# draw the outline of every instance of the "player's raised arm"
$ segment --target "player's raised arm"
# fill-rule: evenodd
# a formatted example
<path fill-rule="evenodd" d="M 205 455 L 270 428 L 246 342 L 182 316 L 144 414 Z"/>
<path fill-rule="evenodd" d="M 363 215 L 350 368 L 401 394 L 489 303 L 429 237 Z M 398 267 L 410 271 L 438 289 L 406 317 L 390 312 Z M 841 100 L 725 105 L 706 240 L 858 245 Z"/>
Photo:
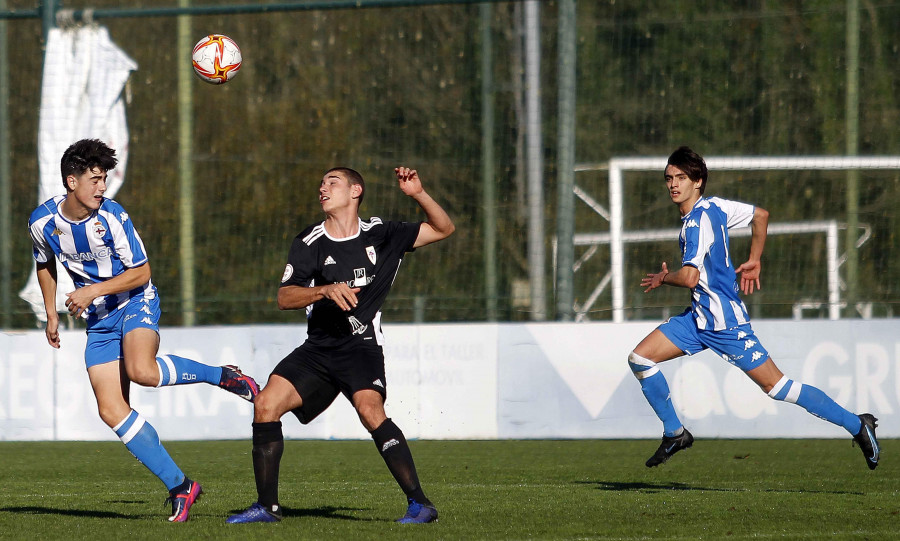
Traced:
<path fill-rule="evenodd" d="M 736 268 L 735 272 L 741 275 L 740 286 L 743 293 L 748 295 L 754 293 L 754 286 L 756 290 L 761 289 L 760 281 L 761 267 L 761 258 L 767 236 L 767 229 L 769 213 L 764 209 L 760 207 L 756 207 L 754 211 L 754 216 L 750 223 L 751 233 L 751 239 L 750 254 L 748 260 Z"/>
<path fill-rule="evenodd" d="M 426 214 L 426 221 L 422 224 L 414 245 L 415 248 L 439 241 L 451 235 L 455 230 L 455 226 L 446 211 L 425 192 L 416 170 L 400 166 L 395 169 L 400 189 L 416 201 Z"/>

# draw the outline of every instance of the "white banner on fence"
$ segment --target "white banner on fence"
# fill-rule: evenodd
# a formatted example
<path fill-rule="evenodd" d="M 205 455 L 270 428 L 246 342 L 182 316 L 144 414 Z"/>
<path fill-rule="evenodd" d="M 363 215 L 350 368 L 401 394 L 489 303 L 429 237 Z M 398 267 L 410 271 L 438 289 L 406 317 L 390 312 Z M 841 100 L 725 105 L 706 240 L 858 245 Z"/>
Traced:
<path fill-rule="evenodd" d="M 662 429 L 625 363 L 628 352 L 656 323 L 387 325 L 385 354 L 388 384 L 387 411 L 409 438 L 436 439 L 549 438 L 657 438 Z M 817 386 L 851 411 L 872 411 L 880 420 L 879 437 L 900 437 L 900 320 L 870 321 L 759 321 L 753 327 L 784 373 L 797 381 Z M 0 333 L 0 440 L 115 440 L 113 432 L 100 421 L 83 363 L 84 332 L 64 331 L 60 351 L 48 347 L 43 332 Z M 683 421 L 697 437 L 761 438 L 766 437 L 847 437 L 843 430 L 813 417 L 797 406 L 769 399 L 743 373 L 709 352 L 670 361 L 661 366 L 670 383 L 673 400 Z M 199 384 L 155 389 L 132 386 L 132 405 L 157 428 L 163 440 L 249 439 L 253 405 L 211 386 Z M 305 338 L 303 327 L 290 325 L 162 329 L 161 351 L 185 356 L 210 364 L 237 364 L 263 384 L 274 366 Z M 328 411 L 305 427 L 289 414 L 283 420 L 286 437 L 313 439 L 368 439 L 348 401 L 340 397 Z"/>

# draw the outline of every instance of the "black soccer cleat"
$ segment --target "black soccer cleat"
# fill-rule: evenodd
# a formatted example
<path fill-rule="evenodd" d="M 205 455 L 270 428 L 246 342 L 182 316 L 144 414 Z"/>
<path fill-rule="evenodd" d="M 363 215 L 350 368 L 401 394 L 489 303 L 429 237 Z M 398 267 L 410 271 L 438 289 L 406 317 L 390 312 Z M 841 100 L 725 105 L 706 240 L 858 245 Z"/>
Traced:
<path fill-rule="evenodd" d="M 864 455 L 867 464 L 870 470 L 874 470 L 878 464 L 880 453 L 880 448 L 875 435 L 875 429 L 877 426 L 877 419 L 871 414 L 865 413 L 858 416 L 861 422 L 861 428 L 858 434 L 853 437 L 855 443 L 859 445 Z"/>
<path fill-rule="evenodd" d="M 661 444 L 654 454 L 646 462 L 646 467 L 654 467 L 664 463 L 673 455 L 680 450 L 689 448 L 692 446 L 694 439 L 691 433 L 685 428 L 682 433 L 676 436 L 663 436 Z"/>

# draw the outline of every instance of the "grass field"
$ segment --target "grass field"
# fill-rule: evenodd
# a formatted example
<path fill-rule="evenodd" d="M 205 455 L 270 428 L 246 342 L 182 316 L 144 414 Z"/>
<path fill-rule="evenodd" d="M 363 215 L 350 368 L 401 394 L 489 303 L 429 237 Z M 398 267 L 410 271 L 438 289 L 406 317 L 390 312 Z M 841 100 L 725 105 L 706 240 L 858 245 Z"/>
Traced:
<path fill-rule="evenodd" d="M 791 538 L 896 539 L 900 534 L 900 467 L 890 454 L 900 441 L 883 441 L 882 463 L 876 471 L 867 470 L 860 451 L 847 440 L 700 440 L 659 469 L 646 469 L 643 464 L 658 442 L 649 440 L 411 441 L 423 486 L 440 511 L 439 523 L 401 527 L 392 521 L 405 512 L 405 501 L 370 441 L 287 441 L 282 467 L 280 500 L 285 510 L 285 521 L 275 524 L 225 525 L 224 518 L 255 501 L 249 441 L 169 442 L 167 448 L 185 472 L 202 483 L 205 493 L 186 524 L 169 524 L 165 519 L 171 508 L 162 506 L 166 490 L 117 442 L 0 442 L 0 484 L 4 493 L 0 509 L 0 539 L 266 539 L 702 539 Z"/>

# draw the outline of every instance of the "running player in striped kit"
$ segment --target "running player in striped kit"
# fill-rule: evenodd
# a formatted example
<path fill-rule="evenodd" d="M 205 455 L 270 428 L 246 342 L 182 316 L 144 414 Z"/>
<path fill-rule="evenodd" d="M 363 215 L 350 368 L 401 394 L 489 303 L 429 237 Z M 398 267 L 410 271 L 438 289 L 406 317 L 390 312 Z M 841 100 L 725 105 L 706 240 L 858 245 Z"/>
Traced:
<path fill-rule="evenodd" d="M 664 463 L 675 453 L 692 445 L 693 437 L 678 418 L 672 403 L 667 382 L 656 364 L 685 355 L 692 355 L 708 348 L 741 369 L 772 399 L 794 403 L 816 416 L 846 429 L 860 447 L 870 470 L 877 467 L 880 452 L 875 432 L 877 418 L 870 414 L 856 415 L 840 406 L 818 388 L 791 380 L 781 372 L 753 332 L 746 308 L 738 293 L 751 294 L 760 287 L 761 257 L 767 234 L 768 212 L 760 207 L 714 197 L 703 198 L 708 176 L 706 162 L 688 147 L 680 147 L 670 156 L 664 175 L 670 198 L 679 208 L 682 218 L 680 244 L 683 256 L 681 268 L 670 272 L 664 262 L 659 272 L 648 274 L 641 283 L 646 293 L 664 284 L 691 289 L 692 307 L 662 324 L 643 339 L 628 357 L 628 362 L 652 408 L 663 423 L 664 431 L 661 445 L 646 464 L 649 468 Z M 751 229 L 751 246 L 748 260 L 735 269 L 730 259 L 728 230 L 749 225 Z"/>
<path fill-rule="evenodd" d="M 259 391 L 257 383 L 234 366 L 211 366 L 174 355 L 157 356 L 159 344 L 158 323 L 160 315 L 159 300 L 143 243 L 128 214 L 120 204 L 103 196 L 108 172 L 117 166 L 116 152 L 98 139 L 85 139 L 72 144 L 64 153 L 61 160 L 62 181 L 67 193 L 47 200 L 32 212 L 29 224 L 37 275 L 44 301 L 47 319 L 45 332 L 49 345 L 60 348 L 59 317 L 56 307 L 57 277 L 57 258 L 71 276 L 76 289 L 66 294 L 69 315 L 86 318 L 87 338 L 85 361 L 101 419 L 112 428 L 133 455 L 165 484 L 172 506 L 171 522 L 182 522 L 188 519 L 190 508 L 202 492 L 200 484 L 186 477 L 161 444 L 156 430 L 129 405 L 129 382 L 155 387 L 203 382 L 218 386 L 252 402 Z"/>

